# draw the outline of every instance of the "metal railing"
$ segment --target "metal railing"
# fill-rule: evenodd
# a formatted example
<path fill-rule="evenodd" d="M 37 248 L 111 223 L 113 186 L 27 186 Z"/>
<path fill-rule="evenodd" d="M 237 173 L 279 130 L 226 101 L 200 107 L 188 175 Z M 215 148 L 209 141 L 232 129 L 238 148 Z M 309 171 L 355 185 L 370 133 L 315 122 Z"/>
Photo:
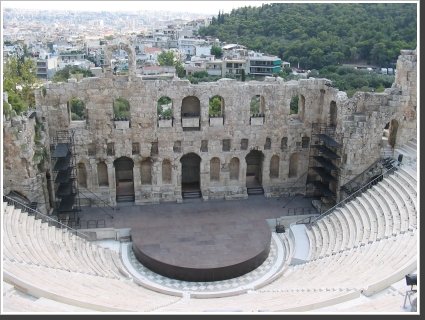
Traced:
<path fill-rule="evenodd" d="M 108 204 L 103 200 L 91 191 L 79 183 L 78 179 L 77 178 L 77 183 L 79 187 L 82 187 L 93 195 L 97 198 L 107 206 L 111 208 L 113 210 L 115 210 L 115 208 L 114 208 Z M 113 220 L 113 216 L 104 210 L 98 205 L 94 202 L 93 203 L 104 212 L 110 216 Z M 83 193 L 81 191 L 80 194 L 84 196 L 86 198 L 90 200 L 92 199 L 88 197 Z"/>
<path fill-rule="evenodd" d="M 348 195 L 349 193 L 344 189 L 346 188 L 351 192 L 355 192 L 355 190 L 352 190 L 356 187 L 351 185 L 357 180 L 361 178 L 373 168 L 373 167 L 377 165 L 377 163 L 381 162 L 382 160 L 383 159 L 379 158 L 371 165 L 365 170 L 347 182 L 342 186 L 341 185 L 341 190 L 345 191 Z"/>
<path fill-rule="evenodd" d="M 284 188 L 284 190 L 281 195 L 277 200 L 279 201 L 282 196 L 287 193 L 289 196 L 289 191 L 302 177 L 306 175 L 309 170 L 307 169 L 299 178 L 288 187 L 286 188 Z M 293 199 L 292 197 L 287 203 L 283 206 L 283 208 L 290 203 Z"/>
<path fill-rule="evenodd" d="M 385 177 L 387 177 L 392 173 L 399 167 L 399 163 L 397 161 L 395 165 L 394 165 L 390 168 L 377 177 L 361 187 L 350 195 L 342 200 L 338 203 L 323 213 L 316 217 L 309 223 L 309 227 L 313 226 L 315 223 L 323 217 L 331 213 L 336 209 L 343 206 L 344 205 L 363 193 L 363 192 L 367 190 L 380 181 Z"/>
<path fill-rule="evenodd" d="M 16 208 L 22 210 L 20 211 L 26 212 L 31 216 L 35 216 L 35 219 L 42 219 L 43 222 L 47 222 L 50 224 L 48 225 L 53 225 L 62 228 L 66 228 L 69 232 L 73 232 L 76 235 L 81 237 L 88 241 L 91 241 L 91 238 L 85 234 L 78 231 L 64 224 L 59 221 L 52 218 L 38 211 L 33 209 L 18 201 L 5 195 L 3 195 L 3 201 L 8 203 L 8 205 L 12 205 Z"/>

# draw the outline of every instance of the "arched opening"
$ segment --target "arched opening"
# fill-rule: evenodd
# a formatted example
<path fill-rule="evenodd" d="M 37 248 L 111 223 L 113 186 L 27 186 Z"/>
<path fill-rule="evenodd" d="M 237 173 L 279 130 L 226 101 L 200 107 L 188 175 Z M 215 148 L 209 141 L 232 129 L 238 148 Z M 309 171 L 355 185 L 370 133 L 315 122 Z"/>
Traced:
<path fill-rule="evenodd" d="M 253 150 L 245 157 L 247 166 L 246 175 L 246 186 L 249 190 L 249 188 L 255 188 L 262 187 L 262 173 L 263 155 L 261 151 Z"/>
<path fill-rule="evenodd" d="M 260 95 L 256 95 L 251 99 L 250 106 L 250 111 L 251 115 L 264 114 L 265 110 L 264 106 L 265 102 L 264 97 Z"/>
<path fill-rule="evenodd" d="M 298 109 L 299 118 L 302 122 L 304 120 L 305 108 L 305 98 L 304 96 L 300 94 L 299 96 Z"/>
<path fill-rule="evenodd" d="M 215 95 L 209 99 L 209 115 L 212 116 L 220 116 L 224 115 L 224 98 L 218 95 Z"/>
<path fill-rule="evenodd" d="M 127 75 L 130 77 L 134 77 L 136 74 L 136 63 L 135 58 L 136 54 L 134 46 L 127 40 L 120 39 L 119 43 L 116 43 L 108 45 L 104 48 L 104 56 L 103 63 L 105 76 L 110 78 L 114 76 L 123 76 Z"/>
<path fill-rule="evenodd" d="M 73 98 L 68 101 L 68 111 L 70 119 L 70 121 L 85 121 L 87 117 L 87 114 L 86 109 L 84 103 L 81 99 L 75 98 Z"/>
<path fill-rule="evenodd" d="M 219 181 L 220 179 L 220 159 L 216 157 L 215 157 L 210 160 L 210 181 Z"/>
<path fill-rule="evenodd" d="M 337 124 L 337 108 L 336 103 L 335 101 L 331 101 L 330 106 L 330 126 L 334 126 L 334 128 Z"/>
<path fill-rule="evenodd" d="M 98 185 L 101 187 L 109 187 L 108 174 L 107 166 L 105 162 L 99 162 L 97 166 L 98 178 Z"/>
<path fill-rule="evenodd" d="M 235 157 L 233 158 L 232 158 L 229 165 L 230 175 L 230 180 L 233 181 L 238 181 L 239 179 L 239 159 Z"/>
<path fill-rule="evenodd" d="M 112 52 L 111 66 L 112 74 L 115 75 L 128 75 L 129 73 L 129 66 L 128 53 L 124 50 L 120 48 L 118 48 Z"/>
<path fill-rule="evenodd" d="M 157 114 L 158 118 L 163 119 L 171 118 L 173 115 L 172 103 L 172 99 L 166 96 L 163 96 L 158 100 L 157 105 Z"/>
<path fill-rule="evenodd" d="M 116 202 L 130 202 L 134 201 L 135 196 L 134 190 L 133 171 L 134 163 L 132 159 L 127 157 L 120 157 L 114 161 L 115 172 L 116 186 Z"/>
<path fill-rule="evenodd" d="M 182 176 L 181 180 L 182 186 L 182 192 L 200 191 L 200 165 L 201 159 L 196 153 L 190 153 L 185 155 L 180 159 L 182 166 Z"/>
<path fill-rule="evenodd" d="M 293 178 L 297 177 L 298 173 L 298 154 L 295 153 L 290 156 L 289 167 L 288 179 L 289 178 Z"/>
<path fill-rule="evenodd" d="M 86 168 L 84 163 L 78 163 L 77 167 L 78 177 L 78 184 L 86 188 L 87 188 L 87 177 Z"/>
<path fill-rule="evenodd" d="M 147 158 L 141 162 L 141 171 L 140 169 L 141 177 L 141 184 L 144 185 L 151 185 L 152 181 L 152 176 L 151 165 L 152 163 L 151 158 Z"/>
<path fill-rule="evenodd" d="M 397 133 L 399 124 L 397 120 L 394 119 L 390 121 L 389 130 L 388 144 L 393 148 L 395 147 L 396 143 Z"/>
<path fill-rule="evenodd" d="M 197 97 L 193 96 L 188 96 L 183 99 L 182 102 L 181 112 L 182 122 L 183 131 L 200 131 L 200 101 Z"/>
<path fill-rule="evenodd" d="M 270 161 L 270 179 L 278 178 L 279 176 L 279 156 L 275 155 L 273 155 Z"/>
<path fill-rule="evenodd" d="M 165 159 L 162 164 L 162 182 L 165 183 L 171 183 L 172 181 L 172 171 L 171 164 L 169 160 Z"/>
<path fill-rule="evenodd" d="M 290 114 L 298 114 L 298 107 L 299 101 L 299 97 L 298 95 L 294 95 L 291 99 L 290 106 Z"/>
<path fill-rule="evenodd" d="M 119 118 L 120 120 L 124 120 L 121 118 L 124 118 L 128 120 L 130 119 L 130 105 L 128 100 L 124 98 L 120 97 L 114 100 L 113 105 L 114 114 L 114 118 Z"/>

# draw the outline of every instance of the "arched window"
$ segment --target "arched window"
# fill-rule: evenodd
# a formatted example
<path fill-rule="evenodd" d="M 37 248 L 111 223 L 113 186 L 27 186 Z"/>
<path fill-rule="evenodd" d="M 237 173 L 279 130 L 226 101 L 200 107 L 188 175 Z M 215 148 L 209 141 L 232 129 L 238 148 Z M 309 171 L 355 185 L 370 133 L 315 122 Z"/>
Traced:
<path fill-rule="evenodd" d="M 171 183 L 172 181 L 172 174 L 171 165 L 170 161 L 166 159 L 167 160 L 163 160 L 162 167 L 162 182 L 165 183 Z"/>
<path fill-rule="evenodd" d="M 264 99 L 265 98 L 260 95 L 256 95 L 251 99 L 250 106 L 250 111 L 251 115 L 256 114 L 264 114 L 264 103 L 265 105 Z"/>
<path fill-rule="evenodd" d="M 114 114 L 114 118 L 123 118 L 130 119 L 130 105 L 127 99 L 121 97 L 114 99 L 113 106 Z"/>
<path fill-rule="evenodd" d="M 151 176 L 152 178 L 151 169 L 151 163 L 150 158 L 149 158 L 141 162 L 141 183 L 150 185 L 151 183 Z"/>
<path fill-rule="evenodd" d="M 230 180 L 239 180 L 239 159 L 235 157 L 233 158 L 232 158 L 229 165 L 230 175 Z"/>
<path fill-rule="evenodd" d="M 279 156 L 275 155 L 271 157 L 270 164 L 270 179 L 277 178 L 279 177 Z"/>
<path fill-rule="evenodd" d="M 213 181 L 219 181 L 220 177 L 220 159 L 216 157 L 215 157 L 211 159 L 210 164 L 210 180 Z"/>
<path fill-rule="evenodd" d="M 87 188 L 87 177 L 86 168 L 84 163 L 78 163 L 77 169 L 78 173 L 78 184 L 86 188 Z"/>
<path fill-rule="evenodd" d="M 75 98 L 73 98 L 68 101 L 68 111 L 70 116 L 70 120 L 73 121 L 77 121 L 86 120 L 87 116 L 87 114 L 85 106 L 83 101 L 79 99 Z"/>
<path fill-rule="evenodd" d="M 330 106 L 330 126 L 336 126 L 337 122 L 337 108 L 336 103 L 335 101 L 331 101 Z"/>
<path fill-rule="evenodd" d="M 158 118 L 162 118 L 162 119 L 173 116 L 172 103 L 172 99 L 166 96 L 163 96 L 158 100 L 157 105 L 157 114 Z"/>
<path fill-rule="evenodd" d="M 98 182 L 99 186 L 109 186 L 108 179 L 108 173 L 107 166 L 105 162 L 99 162 L 97 166 L 98 176 Z"/>
<path fill-rule="evenodd" d="M 299 98 L 298 109 L 299 119 L 302 121 L 304 121 L 305 109 L 305 98 L 304 96 L 300 94 Z"/>
<path fill-rule="evenodd" d="M 298 107 L 299 101 L 299 97 L 298 95 L 294 95 L 291 99 L 290 106 L 290 114 L 298 114 Z"/>
<path fill-rule="evenodd" d="M 200 101 L 197 97 L 193 96 L 188 96 L 183 99 L 182 102 L 181 112 L 182 122 L 183 131 L 199 131 L 201 123 L 200 119 L 201 109 L 200 105 Z"/>
<path fill-rule="evenodd" d="M 211 116 L 215 116 L 224 115 L 224 98 L 218 95 L 214 96 L 209 99 L 209 115 Z"/>
<path fill-rule="evenodd" d="M 297 177 L 298 173 L 298 154 L 295 153 L 290 156 L 289 167 L 289 172 L 288 177 L 291 178 Z"/>

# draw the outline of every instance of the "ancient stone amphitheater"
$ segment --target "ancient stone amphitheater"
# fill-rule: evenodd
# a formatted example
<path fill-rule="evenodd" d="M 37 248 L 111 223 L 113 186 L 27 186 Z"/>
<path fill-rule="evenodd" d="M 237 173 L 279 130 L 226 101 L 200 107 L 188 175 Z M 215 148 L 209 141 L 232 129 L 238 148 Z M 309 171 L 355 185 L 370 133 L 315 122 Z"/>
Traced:
<path fill-rule="evenodd" d="M 189 85 L 178 79 L 166 84 L 158 80 L 145 84 L 130 72 L 127 79 L 106 77 L 48 86 L 45 93 L 38 92 L 36 117 L 45 127 L 40 141 L 49 147 L 61 130 L 75 130 L 76 163 L 85 164 L 84 175 L 77 173 L 88 190 L 108 205 L 117 205 L 120 177 L 128 178 L 125 172 L 115 169 L 126 164 L 114 162 L 122 157 L 132 158 L 133 200 L 135 205 L 184 202 L 184 184 L 194 180 L 199 184 L 202 200 L 221 199 L 243 201 L 250 197 L 247 182 L 250 170 L 259 171 L 259 180 L 267 198 L 278 197 L 285 191 L 292 195 L 307 191 L 311 176 L 302 174 L 311 170 L 310 143 L 315 135 L 313 123 L 326 123 L 341 146 L 338 180 L 326 185 L 335 195 L 333 202 L 323 202 L 327 207 L 314 215 L 296 217 L 283 233 L 273 231 L 269 256 L 261 266 L 236 281 L 186 283 L 146 272 L 136 263 L 127 243 L 114 237 L 114 245 L 109 246 L 101 241 L 102 228 L 82 228 L 70 217 L 62 221 L 54 211 L 61 205 L 54 201 L 56 191 L 49 176 L 54 175 L 53 164 L 46 158 L 45 173 L 37 173 L 38 159 L 34 160 L 34 152 L 40 145 L 34 144 L 34 117 L 4 119 L 3 226 L 3 290 L 2 313 L 91 313 L 95 312 L 124 313 L 217 313 L 245 312 L 286 313 L 296 312 L 319 313 L 401 313 L 416 311 L 416 286 L 408 285 L 406 275 L 418 274 L 419 203 L 418 198 L 416 94 L 416 51 L 404 50 L 398 60 L 395 84 L 383 93 L 358 93 L 351 99 L 337 89 L 329 86 L 327 79 L 309 79 L 287 83 L 273 79 L 245 84 L 224 81 L 208 86 Z M 112 120 L 110 99 L 122 96 L 138 106 L 131 115 L 131 125 Z M 160 124 L 151 105 L 165 93 L 173 99 L 173 122 Z M 226 100 L 226 116 L 216 123 L 207 114 L 208 97 L 218 93 Z M 84 99 L 88 118 L 82 123 L 70 121 L 66 103 L 73 97 Z M 250 116 L 247 96 L 252 93 L 264 98 L 262 116 Z M 289 115 L 289 102 L 294 93 L 300 96 L 299 114 Z M 261 152 L 260 164 L 251 164 L 249 153 L 253 150 Z M 182 108 L 192 111 L 200 110 L 200 114 L 185 120 Z M 355 190 L 347 190 L 358 175 L 363 177 Z M 34 210 L 25 202 L 25 198 L 42 204 Z M 230 140 L 231 149 L 224 151 L 222 140 Z M 140 142 L 137 155 L 131 151 L 134 141 Z M 196 103 L 185 101 L 185 97 L 200 97 Z M 180 159 L 187 154 L 197 154 L 185 162 Z M 241 139 L 248 139 L 246 149 L 239 145 Z M 206 151 L 200 152 L 206 139 L 209 143 Z M 114 143 L 113 153 L 108 153 L 109 143 Z M 185 165 L 197 174 L 185 173 Z M 147 158 L 151 164 L 148 169 L 145 164 Z M 99 176 L 100 167 L 106 176 Z M 14 192 L 23 198 L 11 197 Z M 280 143 L 285 137 L 285 147 Z M 157 149 L 152 152 L 152 142 Z"/>

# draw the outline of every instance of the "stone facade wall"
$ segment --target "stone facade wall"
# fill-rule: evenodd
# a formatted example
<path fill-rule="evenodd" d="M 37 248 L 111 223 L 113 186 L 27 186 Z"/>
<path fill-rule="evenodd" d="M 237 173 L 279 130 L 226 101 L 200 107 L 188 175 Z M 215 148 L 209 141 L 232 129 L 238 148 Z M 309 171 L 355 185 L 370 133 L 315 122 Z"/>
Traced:
<path fill-rule="evenodd" d="M 131 159 L 134 164 L 133 171 L 134 192 L 136 204 L 158 203 L 162 201 L 182 201 L 182 182 L 190 177 L 182 177 L 182 156 L 196 155 L 191 161 L 199 156 L 199 181 L 203 199 L 243 199 L 247 197 L 246 176 L 248 168 L 246 158 L 250 151 L 256 150 L 261 153 L 260 181 L 267 197 L 278 197 L 288 188 L 291 193 L 304 193 L 310 158 L 310 146 L 313 123 L 335 124 L 336 140 L 341 143 L 340 181 L 333 186 L 337 194 L 340 186 L 364 170 L 380 157 L 380 142 L 385 125 L 394 118 L 399 122 L 396 144 L 401 144 L 416 136 L 416 51 L 404 51 L 399 58 L 396 80 L 393 87 L 382 93 L 358 92 L 350 99 L 336 88 L 329 86 L 330 80 L 314 78 L 285 82 L 280 78 L 267 78 L 263 81 L 238 82 L 231 79 L 222 79 L 213 83 L 192 84 L 188 81 L 179 79 L 147 81 L 137 77 L 114 76 L 102 78 L 87 78 L 77 82 L 46 84 L 46 94 L 36 91 L 37 116 L 46 129 L 47 144 L 51 143 L 58 130 L 74 130 L 76 162 L 84 165 L 87 188 L 110 205 L 116 205 L 117 179 L 114 162 L 118 159 Z M 113 101 L 119 97 L 127 99 L 130 105 L 130 118 L 128 122 L 114 121 Z M 84 101 L 87 112 L 87 121 L 71 121 L 68 103 L 72 97 Z M 163 95 L 172 99 L 172 119 L 158 120 L 157 102 Z M 220 118 L 209 118 L 209 98 L 220 95 L 225 106 L 224 115 Z M 264 111 L 264 117 L 252 117 L 250 113 L 250 102 L 255 95 L 260 95 Z M 15 157 L 5 157 L 5 167 L 12 177 L 17 167 L 9 168 L 16 157 L 27 157 L 14 150 Z M 186 117 L 181 111 L 195 105 L 199 106 L 199 116 Z M 295 94 L 299 96 L 298 114 L 290 114 L 290 101 Z M 107 185 L 99 185 L 98 163 L 104 163 L 106 168 L 103 180 L 107 179 Z M 210 173 L 212 158 L 219 159 L 219 172 Z M 296 175 L 289 177 L 290 158 L 298 158 L 297 164 L 291 164 L 291 172 L 296 171 Z M 27 174 L 22 180 L 28 183 L 31 175 Z M 25 142 L 21 139 L 15 139 L 17 144 Z M 287 140 L 286 147 L 282 148 L 282 141 Z M 336 110 L 336 114 L 331 115 L 331 109 Z"/>
<path fill-rule="evenodd" d="M 36 135 L 36 118 L 30 118 L 26 115 L 21 115 L 3 121 L 3 193 L 27 205 L 31 202 L 37 202 L 37 209 L 43 213 L 48 213 L 50 209 L 50 205 L 48 187 L 48 182 L 46 176 L 46 171 L 50 163 L 48 152 L 49 144 L 45 132 L 41 130 Z"/>

